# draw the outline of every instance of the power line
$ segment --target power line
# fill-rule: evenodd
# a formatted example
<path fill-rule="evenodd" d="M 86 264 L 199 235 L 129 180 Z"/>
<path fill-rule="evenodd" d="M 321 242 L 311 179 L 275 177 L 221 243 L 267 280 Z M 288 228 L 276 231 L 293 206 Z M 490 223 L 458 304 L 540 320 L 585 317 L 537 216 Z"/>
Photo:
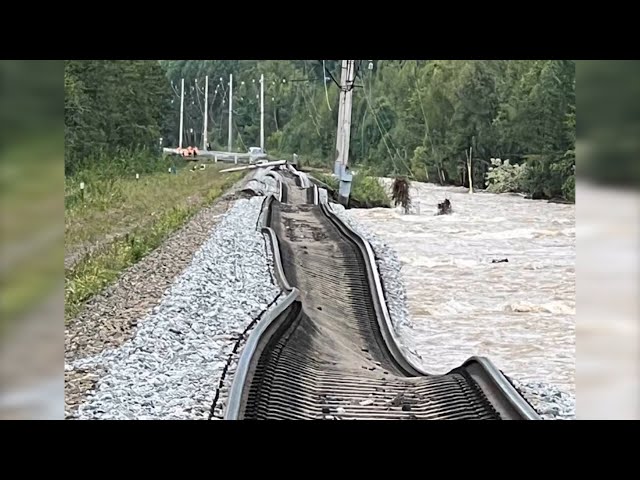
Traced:
<path fill-rule="evenodd" d="M 388 132 L 384 133 L 381 125 L 377 115 L 372 105 L 366 90 L 363 84 L 363 89 L 365 94 L 365 98 L 367 105 L 371 112 L 375 120 L 382 137 L 382 139 L 386 146 L 395 168 L 397 167 L 393 158 L 393 154 L 387 143 L 385 136 L 389 134 L 389 142 L 395 151 L 397 156 L 407 169 L 409 173 L 413 176 L 413 174 L 410 168 L 401 156 L 399 151 L 392 141 L 391 137 Z"/>
<path fill-rule="evenodd" d="M 332 111 L 329 100 L 328 95 L 327 82 L 326 75 L 324 75 L 324 70 L 326 69 L 325 62 L 324 60 L 322 61 L 323 65 L 323 81 L 325 93 L 326 100 L 329 111 Z"/>
<path fill-rule="evenodd" d="M 323 70 L 328 74 L 332 80 L 340 90 L 342 87 L 334 77 L 330 71 L 326 68 L 324 61 L 322 61 L 323 66 Z"/>
<path fill-rule="evenodd" d="M 307 99 L 304 90 L 299 91 L 302 95 L 303 102 L 308 113 L 316 130 L 319 137 L 321 138 L 322 136 L 316 119 L 314 115 L 309 107 L 308 103 L 311 103 L 313 106 L 313 102 L 307 102 Z"/>
<path fill-rule="evenodd" d="M 245 150 L 248 148 L 243 140 L 240 130 L 240 129 L 238 126 L 235 118 L 233 118 L 233 125 L 235 126 L 238 136 L 239 139 Z"/>
<path fill-rule="evenodd" d="M 359 72 L 362 61 L 363 60 L 359 60 L 356 66 L 356 69 L 354 75 L 354 80 L 349 87 L 351 89 L 355 88 L 355 79 L 356 79 Z"/>

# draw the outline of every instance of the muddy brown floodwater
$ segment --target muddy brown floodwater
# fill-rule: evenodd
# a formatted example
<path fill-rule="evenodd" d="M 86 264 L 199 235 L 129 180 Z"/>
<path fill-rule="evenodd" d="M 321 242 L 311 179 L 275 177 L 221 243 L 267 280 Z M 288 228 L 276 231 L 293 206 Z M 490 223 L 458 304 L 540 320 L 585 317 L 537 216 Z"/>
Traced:
<path fill-rule="evenodd" d="M 500 195 L 480 192 L 470 195 L 465 188 L 445 187 L 414 182 L 412 186 L 413 212 L 405 215 L 400 209 L 351 209 L 350 214 L 397 251 L 402 264 L 402 275 L 407 289 L 408 305 L 415 332 L 413 341 L 423 359 L 425 370 L 432 373 L 444 373 L 473 355 L 487 356 L 508 375 L 521 381 L 550 383 L 571 394 L 575 392 L 575 206 L 527 200 L 517 195 Z M 452 202 L 453 214 L 436 216 L 437 204 L 446 198 Z M 389 189 L 391 180 L 381 179 Z M 506 258 L 509 262 L 491 263 Z"/>

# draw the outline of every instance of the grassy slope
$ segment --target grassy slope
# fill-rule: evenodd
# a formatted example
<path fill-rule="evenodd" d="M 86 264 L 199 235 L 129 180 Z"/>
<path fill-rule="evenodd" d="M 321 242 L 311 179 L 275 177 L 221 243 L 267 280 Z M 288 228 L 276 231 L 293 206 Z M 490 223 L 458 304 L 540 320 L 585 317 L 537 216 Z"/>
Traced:
<path fill-rule="evenodd" d="M 72 318 L 79 310 L 82 304 L 116 280 L 122 272 L 161 244 L 169 235 L 177 230 L 202 207 L 210 204 L 228 188 L 242 177 L 243 173 L 220 174 L 217 166 L 208 165 L 206 169 L 193 172 L 184 168 L 175 175 L 167 173 L 157 173 L 139 178 L 86 182 L 84 202 L 76 187 L 72 188 L 69 196 L 72 200 L 67 202 L 65 222 L 65 242 L 69 254 L 82 255 L 77 263 L 65 271 L 65 319 Z M 98 244 L 98 248 L 87 254 L 82 253 L 86 247 Z"/>
<path fill-rule="evenodd" d="M 353 178 L 352 187 L 350 195 L 350 202 L 353 207 L 363 208 L 390 207 L 390 199 L 382 186 L 376 178 L 364 175 L 355 175 Z M 309 174 L 338 191 L 339 181 L 327 172 L 314 171 Z"/>
<path fill-rule="evenodd" d="M 60 222 L 63 212 L 59 189 L 63 179 L 62 161 L 63 157 L 62 141 L 55 135 L 44 135 L 13 142 L 2 151 L 3 160 L 0 164 L 0 235 L 2 250 L 0 258 L 0 337 L 8 326 L 26 314 L 43 300 L 61 280 L 61 264 L 64 248 Z"/>

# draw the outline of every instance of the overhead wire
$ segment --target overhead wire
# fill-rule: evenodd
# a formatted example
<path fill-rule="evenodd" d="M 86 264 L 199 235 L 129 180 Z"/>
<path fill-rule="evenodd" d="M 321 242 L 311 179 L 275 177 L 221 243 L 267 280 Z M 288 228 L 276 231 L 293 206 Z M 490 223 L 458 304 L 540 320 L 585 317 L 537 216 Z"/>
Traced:
<path fill-rule="evenodd" d="M 377 115 L 370 99 L 371 89 L 369 89 L 369 93 L 367 93 L 366 83 L 363 78 L 363 90 L 365 94 L 365 98 L 367 105 L 373 116 L 377 126 L 381 134 L 384 143 L 394 165 L 394 168 L 397 169 L 397 165 L 395 163 L 394 157 L 389 146 L 390 143 L 399 159 L 403 164 L 409 173 L 413 176 L 413 173 L 410 167 L 403 158 L 399 151 L 393 142 L 389 131 L 383 133 L 383 127 L 380 122 L 378 115 Z M 389 144 L 387 142 L 386 136 L 389 136 Z"/>
<path fill-rule="evenodd" d="M 322 61 L 323 65 L 323 81 L 325 93 L 326 100 L 329 111 L 332 111 L 329 100 L 328 94 L 327 83 L 327 79 L 325 71 L 326 70 L 325 61 L 325 60 Z"/>

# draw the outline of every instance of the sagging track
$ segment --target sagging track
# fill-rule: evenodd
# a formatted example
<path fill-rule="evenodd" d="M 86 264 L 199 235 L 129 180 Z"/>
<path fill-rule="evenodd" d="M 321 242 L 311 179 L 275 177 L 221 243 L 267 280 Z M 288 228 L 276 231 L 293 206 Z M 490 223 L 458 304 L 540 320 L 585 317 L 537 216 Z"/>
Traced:
<path fill-rule="evenodd" d="M 423 371 L 404 355 L 395 336 L 386 306 L 372 251 L 368 243 L 341 221 L 326 204 L 318 205 L 317 187 L 307 187 L 306 177 L 297 177 L 298 186 L 291 181 L 293 176 L 288 171 L 279 196 L 283 201 L 270 197 L 265 201 L 264 228 L 274 253 L 276 274 L 281 287 L 289 293 L 286 299 L 260 323 L 250 337 L 241 357 L 233 384 L 225 419 L 540 419 L 535 411 L 518 393 L 499 370 L 485 358 L 473 357 L 459 367 L 443 375 L 432 375 Z"/>

